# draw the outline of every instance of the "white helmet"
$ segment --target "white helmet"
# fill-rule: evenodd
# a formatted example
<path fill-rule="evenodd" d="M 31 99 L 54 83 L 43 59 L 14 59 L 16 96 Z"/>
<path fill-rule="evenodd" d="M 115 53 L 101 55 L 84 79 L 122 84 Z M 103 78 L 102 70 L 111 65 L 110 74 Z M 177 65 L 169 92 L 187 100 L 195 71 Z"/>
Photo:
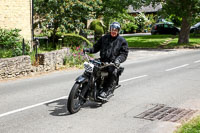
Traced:
<path fill-rule="evenodd" d="M 120 24 L 119 22 L 113 22 L 110 26 L 110 30 L 113 29 L 118 29 L 118 31 L 120 31 L 120 27 L 121 29 Z"/>

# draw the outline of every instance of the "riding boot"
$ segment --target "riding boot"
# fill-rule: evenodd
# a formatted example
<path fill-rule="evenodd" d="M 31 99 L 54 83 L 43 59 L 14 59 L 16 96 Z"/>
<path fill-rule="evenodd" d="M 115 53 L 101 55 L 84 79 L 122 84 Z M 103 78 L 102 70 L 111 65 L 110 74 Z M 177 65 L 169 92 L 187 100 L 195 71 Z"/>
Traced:
<path fill-rule="evenodd" d="M 104 86 L 102 90 L 102 92 L 101 90 L 99 96 L 100 98 L 101 99 L 105 99 L 106 98 L 113 93 L 113 87 L 114 79 L 113 81 L 111 77 L 110 79 L 112 80 L 106 80 L 108 81 Z"/>

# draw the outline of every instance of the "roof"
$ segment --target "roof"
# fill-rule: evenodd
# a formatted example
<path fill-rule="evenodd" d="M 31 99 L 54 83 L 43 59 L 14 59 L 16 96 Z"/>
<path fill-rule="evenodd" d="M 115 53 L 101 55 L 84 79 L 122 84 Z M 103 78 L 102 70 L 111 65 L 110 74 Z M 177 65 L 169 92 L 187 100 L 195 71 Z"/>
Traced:
<path fill-rule="evenodd" d="M 141 12 L 148 13 L 156 12 L 161 9 L 162 9 L 162 4 L 155 5 L 155 7 L 151 6 L 153 5 L 151 4 L 148 6 L 142 6 L 140 9 L 134 10 L 132 6 L 130 5 L 128 9 L 128 13 L 137 13 Z"/>

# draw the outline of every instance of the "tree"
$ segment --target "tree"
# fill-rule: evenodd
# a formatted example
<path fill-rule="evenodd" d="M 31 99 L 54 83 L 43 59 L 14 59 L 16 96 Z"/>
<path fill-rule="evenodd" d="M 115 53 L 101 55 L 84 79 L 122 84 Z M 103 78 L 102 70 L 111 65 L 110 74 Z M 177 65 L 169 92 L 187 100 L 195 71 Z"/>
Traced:
<path fill-rule="evenodd" d="M 55 44 L 56 38 L 56 32 L 58 32 L 58 31 L 67 33 L 74 32 L 79 33 L 81 29 L 82 29 L 86 28 L 87 19 L 94 18 L 96 14 L 95 12 L 101 9 L 100 3 L 103 1 L 99 0 L 50 0 L 35 0 L 34 4 L 35 10 L 35 17 L 40 20 L 38 21 L 43 24 L 42 25 L 43 27 L 47 27 L 48 25 L 52 25 L 52 27 L 47 30 L 51 31 L 51 35 L 54 44 Z"/>
<path fill-rule="evenodd" d="M 189 38 L 190 28 L 196 16 L 200 15 L 200 1 L 198 0 L 166 0 L 166 2 L 163 6 L 164 11 L 166 11 L 169 15 L 173 14 L 181 18 L 182 19 L 181 28 L 181 29 L 178 42 L 180 44 L 187 43 L 185 44 L 189 43 Z"/>
<path fill-rule="evenodd" d="M 131 2 L 132 4 L 132 0 L 102 0 L 102 5 L 101 3 L 102 9 L 97 12 L 97 18 L 100 17 L 102 17 L 102 15 L 106 26 L 109 27 L 108 24 L 109 26 L 110 21 L 114 19 L 119 17 L 119 15 L 126 12 L 128 7 L 130 4 Z"/>
<path fill-rule="evenodd" d="M 181 29 L 178 42 L 180 44 L 185 44 L 189 43 L 189 38 L 190 28 L 193 23 L 193 22 L 197 16 L 200 16 L 200 0 L 144 0 L 147 4 L 151 3 L 156 4 L 156 3 L 161 2 L 163 6 L 163 11 L 169 15 L 169 16 L 172 15 L 176 16 L 182 20 L 181 23 Z"/>
<path fill-rule="evenodd" d="M 178 19 L 179 17 L 182 21 L 181 22 L 181 29 L 178 42 L 180 44 L 185 44 L 189 43 L 189 38 L 190 28 L 193 23 L 194 19 L 199 17 L 196 16 L 200 16 L 200 0 L 132 0 L 133 3 L 130 5 L 134 5 L 133 6 L 136 10 L 137 8 L 142 6 L 151 4 L 156 5 L 157 3 L 161 3 L 163 6 L 163 11 L 170 16 L 171 15 L 177 16 Z"/>
<path fill-rule="evenodd" d="M 130 5 L 132 5 L 134 9 L 137 9 L 144 5 L 148 5 L 150 4 L 152 0 L 102 0 L 102 6 L 103 8 L 97 13 L 97 17 L 99 16 L 103 16 L 104 21 L 106 26 L 109 27 L 109 24 L 114 21 L 118 21 L 123 25 L 121 26 L 125 25 L 124 27 L 132 27 L 132 29 L 134 29 L 136 28 L 134 22 L 131 23 L 133 24 L 129 24 L 127 25 L 123 22 L 127 20 L 127 10 Z M 132 21 L 131 19 L 128 20 Z M 131 28 L 127 28 L 129 29 Z"/>

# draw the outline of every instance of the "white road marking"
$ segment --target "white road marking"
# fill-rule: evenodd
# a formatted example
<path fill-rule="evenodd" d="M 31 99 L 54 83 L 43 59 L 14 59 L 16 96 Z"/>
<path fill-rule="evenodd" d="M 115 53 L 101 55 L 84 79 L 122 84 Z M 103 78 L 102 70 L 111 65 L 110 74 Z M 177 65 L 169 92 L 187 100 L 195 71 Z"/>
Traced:
<path fill-rule="evenodd" d="M 165 70 L 165 71 L 169 71 L 181 68 L 188 66 L 190 64 L 186 64 L 179 66 Z"/>
<path fill-rule="evenodd" d="M 128 79 L 120 81 L 118 82 L 120 83 L 132 80 L 141 78 L 149 76 L 147 75 L 143 75 L 141 76 L 135 77 Z"/>
<path fill-rule="evenodd" d="M 194 63 L 199 63 L 200 61 L 200 60 L 196 60 L 198 61 L 194 61 Z"/>
<path fill-rule="evenodd" d="M 49 103 L 54 101 L 66 98 L 68 98 L 68 96 L 65 96 L 58 98 L 43 102 L 29 106 L 22 108 L 11 111 L 1 114 L 0 113 L 0 118 L 6 116 L 16 113 L 26 110 L 36 107 Z M 149 75 L 144 75 L 136 77 L 135 77 L 128 79 L 120 81 L 119 80 L 120 83 L 132 80 L 142 78 L 147 76 Z"/>
<path fill-rule="evenodd" d="M 67 96 L 63 96 L 63 97 L 58 98 L 43 102 L 33 105 L 18 109 L 11 111 L 1 114 L 0 113 L 0 118 L 8 115 L 23 111 L 29 109 L 42 105 L 52 102 L 58 100 L 65 98 L 67 98 Z"/>

